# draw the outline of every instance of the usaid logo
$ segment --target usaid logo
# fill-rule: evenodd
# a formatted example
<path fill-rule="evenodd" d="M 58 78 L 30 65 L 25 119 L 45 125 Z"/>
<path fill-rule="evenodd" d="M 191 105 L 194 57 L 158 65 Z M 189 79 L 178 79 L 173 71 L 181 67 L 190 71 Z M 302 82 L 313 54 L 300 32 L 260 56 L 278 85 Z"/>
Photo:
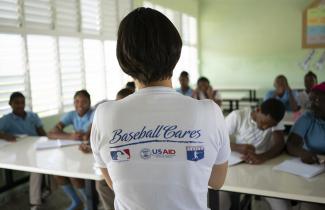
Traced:
<path fill-rule="evenodd" d="M 202 146 L 188 146 L 186 147 L 187 155 L 187 160 L 192 161 L 196 161 L 200 160 L 204 158 L 204 147 Z"/>
<path fill-rule="evenodd" d="M 110 151 L 111 156 L 112 160 L 117 161 L 126 161 L 130 159 L 130 153 L 129 149 L 124 149 L 122 150 Z"/>
<path fill-rule="evenodd" d="M 140 155 L 142 159 L 159 158 L 171 158 L 175 156 L 176 156 L 176 150 L 174 149 L 160 149 L 162 148 L 155 149 L 151 149 L 145 148 L 140 151 Z"/>

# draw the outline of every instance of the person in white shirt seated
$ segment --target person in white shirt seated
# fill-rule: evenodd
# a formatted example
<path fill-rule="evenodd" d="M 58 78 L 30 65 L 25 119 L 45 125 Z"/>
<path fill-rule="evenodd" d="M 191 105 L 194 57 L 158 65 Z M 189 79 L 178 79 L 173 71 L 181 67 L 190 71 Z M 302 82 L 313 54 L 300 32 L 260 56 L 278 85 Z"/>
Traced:
<path fill-rule="evenodd" d="M 156 10 L 141 7 L 134 10 L 122 20 L 118 30 L 117 51 L 117 57 L 122 70 L 135 79 L 138 88 L 137 92 L 120 100 L 107 102 L 98 106 L 95 113 L 91 134 L 91 145 L 96 163 L 109 186 L 114 190 L 115 196 L 114 207 L 118 210 L 130 209 L 135 210 L 206 210 L 208 186 L 218 189 L 223 185 L 227 171 L 228 160 L 230 153 L 229 137 L 225 125 L 225 121 L 220 108 L 211 100 L 198 100 L 179 94 L 173 89 L 171 79 L 174 68 L 180 57 L 182 46 L 182 40 L 176 28 L 168 18 Z"/>
<path fill-rule="evenodd" d="M 304 77 L 304 82 L 305 90 L 301 91 L 299 94 L 299 98 L 302 111 L 307 110 L 305 109 L 310 109 L 310 107 L 311 103 L 309 99 L 309 95 L 312 89 L 316 84 L 317 86 L 317 78 L 316 74 L 315 74 L 311 71 L 310 71 L 306 73 Z"/>
<path fill-rule="evenodd" d="M 248 108 L 232 111 L 226 118 L 226 125 L 230 136 L 234 138 L 234 142 L 231 143 L 231 150 L 240 153 L 244 161 L 249 164 L 260 164 L 279 155 L 285 149 L 284 130 L 284 125 L 280 122 L 283 118 L 285 113 L 285 107 L 281 101 L 276 99 L 271 98 L 263 102 L 260 107 L 255 109 Z M 290 203 L 287 201 L 279 199 L 265 197 L 265 199 L 270 205 L 272 210 L 286 210 L 290 208 Z M 230 209 L 230 198 L 229 193 L 224 192 L 220 192 L 220 209 L 227 210 L 225 209 Z"/>

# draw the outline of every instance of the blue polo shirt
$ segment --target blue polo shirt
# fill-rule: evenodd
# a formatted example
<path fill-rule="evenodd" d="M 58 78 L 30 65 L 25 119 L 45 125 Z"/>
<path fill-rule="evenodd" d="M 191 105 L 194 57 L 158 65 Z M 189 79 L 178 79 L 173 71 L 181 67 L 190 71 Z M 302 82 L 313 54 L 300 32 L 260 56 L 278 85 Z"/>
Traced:
<path fill-rule="evenodd" d="M 276 96 L 275 98 L 281 101 L 284 105 L 286 109 L 286 111 L 292 111 L 290 105 L 289 96 L 289 92 L 286 90 L 282 97 Z M 297 103 L 298 106 L 300 106 L 299 93 L 297 92 L 298 91 L 292 90 L 292 94 L 294 98 Z M 269 91 L 268 91 L 264 98 L 264 101 L 273 97 L 275 93 L 275 90 L 271 90 Z"/>
<path fill-rule="evenodd" d="M 183 92 L 181 88 L 176 88 L 176 90 L 177 92 L 182 94 L 186 96 L 192 97 L 193 93 L 193 92 L 192 88 L 188 88 L 187 91 Z"/>
<path fill-rule="evenodd" d="M 42 127 L 42 123 L 40 119 L 36 113 L 30 112 L 26 112 L 26 114 L 25 118 L 20 117 L 12 113 L 5 115 L 1 118 L 0 119 L 0 131 L 6 133 L 13 135 L 21 135 L 38 136 L 37 129 L 38 128 Z"/>
<path fill-rule="evenodd" d="M 312 112 L 307 111 L 298 119 L 294 125 L 291 130 L 291 133 L 294 133 L 304 139 L 304 148 L 310 151 L 312 151 L 319 154 L 325 154 L 325 121 L 320 119 L 316 118 Z"/>
<path fill-rule="evenodd" d="M 65 126 L 72 125 L 75 131 L 78 132 L 83 132 L 83 133 L 87 132 L 92 122 L 93 116 L 94 111 L 91 108 L 90 110 L 81 117 L 80 117 L 76 111 L 71 111 L 62 116 L 60 122 L 64 124 Z"/>

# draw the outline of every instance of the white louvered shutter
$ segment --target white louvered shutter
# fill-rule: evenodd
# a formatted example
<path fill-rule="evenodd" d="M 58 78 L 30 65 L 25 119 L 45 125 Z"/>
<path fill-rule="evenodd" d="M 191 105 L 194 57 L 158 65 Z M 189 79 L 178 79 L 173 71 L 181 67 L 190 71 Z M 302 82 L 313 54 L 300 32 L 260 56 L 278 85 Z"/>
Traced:
<path fill-rule="evenodd" d="M 101 3 L 101 7 L 102 27 L 102 33 L 105 37 L 106 38 L 112 40 L 116 40 L 117 38 L 118 21 L 117 2 L 116 0 L 102 0 Z"/>
<path fill-rule="evenodd" d="M 0 26 L 5 26 L 18 28 L 19 27 L 21 22 L 19 5 L 18 0 L 0 0 Z"/>
<path fill-rule="evenodd" d="M 32 105 L 33 111 L 39 113 L 40 116 L 47 116 L 59 113 L 58 112 L 60 103 L 58 90 L 59 90 L 57 66 L 57 51 L 54 37 L 33 35 L 27 35 L 28 57 L 30 70 L 31 90 Z"/>
<path fill-rule="evenodd" d="M 61 81 L 61 98 L 63 105 L 63 111 L 65 112 L 70 111 L 74 109 L 73 102 L 73 97 L 76 91 L 83 89 L 83 81 L 84 76 L 82 70 L 82 58 L 81 51 L 82 43 L 79 38 L 61 37 L 59 39 L 59 55 L 60 59 Z"/>
<path fill-rule="evenodd" d="M 20 35 L 13 35 L 1 34 L 0 37 L 0 117 L 4 114 L 9 113 L 11 109 L 8 103 L 9 102 L 9 98 L 12 92 L 19 91 L 23 93 L 28 98 L 26 94 L 25 71 L 25 61 L 23 40 Z M 28 110 L 28 102 L 26 101 L 26 107 Z"/>
<path fill-rule="evenodd" d="M 78 1 L 76 0 L 68 0 L 70 1 L 64 0 L 55 0 L 56 21 L 56 22 L 55 26 L 58 31 L 67 32 L 78 32 L 79 30 L 79 19 L 80 19 L 78 10 L 79 6 Z"/>
<path fill-rule="evenodd" d="M 99 34 L 100 32 L 101 21 L 100 20 L 100 4 L 99 0 L 81 0 L 81 12 L 82 28 L 82 32 L 88 34 Z"/>
<path fill-rule="evenodd" d="M 132 11 L 132 0 L 118 0 L 118 12 L 119 22 L 130 12 Z"/>
<path fill-rule="evenodd" d="M 53 13 L 51 5 L 51 0 L 25 0 L 23 1 L 24 5 L 25 21 L 26 28 L 44 30 L 48 31 L 53 29 Z"/>

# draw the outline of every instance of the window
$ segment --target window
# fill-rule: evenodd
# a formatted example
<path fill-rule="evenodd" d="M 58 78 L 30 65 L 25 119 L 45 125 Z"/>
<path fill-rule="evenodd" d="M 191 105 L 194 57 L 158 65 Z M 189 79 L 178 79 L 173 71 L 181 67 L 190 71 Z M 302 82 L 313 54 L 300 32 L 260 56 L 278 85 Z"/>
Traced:
<path fill-rule="evenodd" d="M 51 9 L 51 5 L 50 0 L 24 0 L 24 6 L 25 20 L 26 28 L 37 29 L 51 29 L 53 26 L 53 17 L 52 19 L 53 14 Z"/>
<path fill-rule="evenodd" d="M 18 0 L 0 0 L 0 26 L 8 26 L 18 28 L 20 25 L 20 13 L 19 9 Z"/>
<path fill-rule="evenodd" d="M 79 24 L 78 22 L 80 18 L 79 16 L 78 9 L 79 5 L 77 0 L 72 0 L 68 1 L 64 0 L 57 0 L 55 1 L 56 15 L 56 23 L 55 27 L 56 27 L 58 31 L 67 32 L 78 32 L 79 30 Z"/>
<path fill-rule="evenodd" d="M 99 1 L 93 0 L 81 0 L 82 27 L 82 31 L 87 34 L 99 34 L 100 30 L 100 6 Z"/>

